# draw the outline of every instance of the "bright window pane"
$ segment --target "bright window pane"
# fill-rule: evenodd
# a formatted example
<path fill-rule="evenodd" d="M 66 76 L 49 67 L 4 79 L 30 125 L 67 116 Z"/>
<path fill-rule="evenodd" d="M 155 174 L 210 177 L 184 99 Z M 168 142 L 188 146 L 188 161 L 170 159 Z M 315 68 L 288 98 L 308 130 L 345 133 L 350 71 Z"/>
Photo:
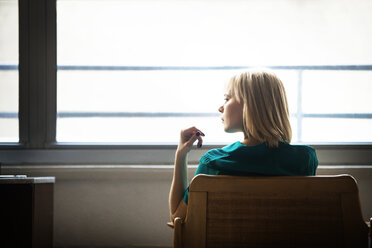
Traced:
<path fill-rule="evenodd" d="M 18 142 L 19 138 L 18 123 L 18 2 L 15 0 L 0 0 L 0 142 Z"/>
<path fill-rule="evenodd" d="M 305 71 L 303 74 L 303 90 L 302 107 L 305 117 L 302 122 L 302 142 L 372 142 L 372 137 L 371 133 L 372 127 L 372 99 L 370 95 L 372 91 L 372 71 Z M 315 116 L 319 118 L 310 118 Z"/>
<path fill-rule="evenodd" d="M 303 74 L 303 106 L 302 108 L 305 113 L 372 113 L 372 99 L 371 95 L 372 89 L 372 71 L 305 71 Z"/>
<path fill-rule="evenodd" d="M 73 130 L 73 132 L 60 133 L 64 140 L 72 142 L 97 142 L 98 139 L 101 142 L 139 143 L 172 144 L 178 141 L 181 127 L 188 127 L 194 125 L 198 127 L 202 130 L 207 130 L 205 140 L 208 144 L 221 142 L 221 140 L 242 139 L 241 135 L 237 134 L 227 134 L 223 132 L 221 121 L 219 118 L 202 118 L 198 117 L 188 118 L 183 117 L 179 118 L 158 118 L 154 117 L 152 118 L 64 118 L 59 121 L 59 127 L 62 130 Z M 97 124 L 91 125 L 92 122 Z"/>
<path fill-rule="evenodd" d="M 327 119 L 307 118 L 303 120 L 303 139 L 307 142 L 349 142 L 371 142 L 372 138 L 372 134 L 371 130 L 372 126 L 372 119 L 340 119 L 342 118 Z"/>
<path fill-rule="evenodd" d="M 218 108 L 223 101 L 224 85 L 231 73 L 232 72 L 184 71 L 116 71 L 112 72 L 104 71 L 59 71 L 58 76 L 58 91 L 61 96 L 58 100 L 58 107 L 60 111 L 90 111 L 110 112 L 114 111 L 133 112 L 217 112 Z M 69 98 L 63 98 L 62 95 L 69 95 Z M 205 96 L 209 98 L 205 102 Z"/>
<path fill-rule="evenodd" d="M 58 97 L 59 115 L 57 128 L 58 132 L 57 141 L 139 142 L 176 142 L 181 128 L 193 125 L 210 130 L 211 142 L 217 142 L 230 137 L 223 133 L 221 121 L 218 116 L 218 107 L 222 105 L 225 85 L 233 71 L 220 71 L 216 72 L 204 71 L 120 71 L 116 72 L 98 71 L 58 71 L 58 90 L 59 94 L 69 95 L 69 98 Z M 91 116 L 89 118 L 72 118 L 80 113 Z M 96 118 L 99 114 L 107 116 L 109 118 Z M 182 118 L 182 115 L 194 115 L 194 117 Z M 201 114 L 206 114 L 210 117 L 197 117 Z M 136 114 L 141 114 L 142 118 L 136 118 Z"/>
<path fill-rule="evenodd" d="M 225 1 L 200 0 L 196 1 L 179 0 L 77 0 L 57 0 L 58 30 L 58 64 L 101 65 L 246 65 L 340 64 L 365 64 L 372 63 L 372 41 L 371 20 L 372 0 L 345 1 L 334 0 L 320 1 L 302 1 L 284 0 L 246 1 L 237 0 Z"/>
<path fill-rule="evenodd" d="M 180 129 L 193 125 L 200 127 L 207 134 L 206 143 L 227 143 L 241 136 L 232 136 L 223 133 L 217 110 L 223 99 L 224 85 L 237 70 L 161 70 L 170 66 L 242 66 L 309 65 L 349 65 L 372 64 L 372 16 L 372 2 L 367 0 L 347 1 L 303 1 L 281 0 L 254 1 L 164 0 L 154 1 L 109 0 L 105 1 L 89 0 L 57 0 L 57 56 L 58 60 L 57 87 L 58 96 L 57 141 L 76 142 L 177 143 Z M 309 117 L 305 114 L 348 114 L 363 113 L 367 115 L 360 119 L 342 118 L 343 125 L 355 125 L 361 128 L 371 112 L 371 99 L 365 96 L 371 91 L 370 71 L 302 71 L 289 69 L 276 71 L 286 87 L 293 131 L 293 142 L 311 142 L 319 139 L 311 134 L 317 131 L 321 133 L 325 126 L 315 125 L 320 130 L 308 130 Z M 333 125 L 335 118 L 312 115 L 311 120 L 317 123 L 326 123 Z M 327 142 L 340 141 L 329 134 Z M 362 141 L 355 135 L 355 142 Z M 206 114 L 203 118 L 197 114 Z M 352 138 L 343 140 L 352 142 Z M 349 95 L 345 102 L 345 94 Z"/>

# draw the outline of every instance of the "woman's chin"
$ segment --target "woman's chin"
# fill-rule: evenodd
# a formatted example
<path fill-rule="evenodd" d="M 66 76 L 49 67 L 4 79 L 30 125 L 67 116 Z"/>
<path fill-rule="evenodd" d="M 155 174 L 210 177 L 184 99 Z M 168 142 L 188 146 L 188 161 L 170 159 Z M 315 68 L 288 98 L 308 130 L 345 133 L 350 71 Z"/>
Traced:
<path fill-rule="evenodd" d="M 237 132 L 233 130 L 228 128 L 224 128 L 224 131 L 227 133 L 232 133 Z"/>
<path fill-rule="evenodd" d="M 226 133 L 231 133 L 242 132 L 242 130 L 235 128 L 233 128 L 225 127 L 224 130 Z"/>

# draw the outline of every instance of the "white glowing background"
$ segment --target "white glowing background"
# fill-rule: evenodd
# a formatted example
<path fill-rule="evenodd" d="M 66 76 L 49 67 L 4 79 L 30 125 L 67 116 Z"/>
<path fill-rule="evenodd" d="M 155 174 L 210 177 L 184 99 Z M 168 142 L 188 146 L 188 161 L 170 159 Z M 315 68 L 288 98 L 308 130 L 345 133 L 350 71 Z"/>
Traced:
<path fill-rule="evenodd" d="M 57 0 L 57 65 L 172 66 L 241 66 L 290 65 L 351 65 L 372 64 L 372 0 L 345 1 L 333 0 L 321 1 L 293 0 L 146 0 Z M 146 112 L 215 113 L 223 100 L 224 86 L 235 71 L 76 71 L 59 70 L 57 74 L 57 109 L 59 113 L 68 112 Z M 194 124 L 206 133 L 205 143 L 228 143 L 240 139 L 241 135 L 224 134 L 220 120 L 216 118 L 57 118 L 57 141 L 69 142 L 173 143 L 178 141 L 179 130 Z M 302 113 L 372 113 L 372 71 L 304 71 L 302 86 Z M 372 119 L 350 119 L 304 118 L 301 127 L 301 142 L 372 142 Z M 18 64 L 18 19 L 17 0 L 0 0 L 0 64 Z M 18 112 L 18 71 L 0 70 L 0 112 Z M 276 72 L 285 84 L 292 115 L 297 112 L 297 71 L 282 71 Z M 0 141 L 18 141 L 18 120 L 14 118 L 0 118 Z M 292 116 L 293 142 L 297 142 L 297 119 Z"/>

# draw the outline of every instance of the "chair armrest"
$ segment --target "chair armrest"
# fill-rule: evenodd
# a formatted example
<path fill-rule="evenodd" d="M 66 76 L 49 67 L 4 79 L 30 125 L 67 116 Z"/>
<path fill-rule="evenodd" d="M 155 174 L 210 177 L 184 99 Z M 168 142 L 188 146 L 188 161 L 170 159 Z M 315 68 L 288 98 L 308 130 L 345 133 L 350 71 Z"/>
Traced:
<path fill-rule="evenodd" d="M 174 223 L 172 222 L 167 222 L 167 226 L 173 229 L 174 227 Z"/>
<path fill-rule="evenodd" d="M 173 248 L 182 248 L 182 230 L 183 220 L 181 218 L 177 217 L 174 220 L 174 233 Z"/>
<path fill-rule="evenodd" d="M 369 247 L 372 248 L 372 219 L 371 217 L 369 223 L 367 223 L 369 228 Z"/>

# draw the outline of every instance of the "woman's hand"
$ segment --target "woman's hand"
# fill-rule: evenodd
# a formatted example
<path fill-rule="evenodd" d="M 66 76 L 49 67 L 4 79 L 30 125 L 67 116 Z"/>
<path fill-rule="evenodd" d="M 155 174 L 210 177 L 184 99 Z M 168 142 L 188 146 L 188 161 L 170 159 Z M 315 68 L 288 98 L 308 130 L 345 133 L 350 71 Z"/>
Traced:
<path fill-rule="evenodd" d="M 200 148 L 202 147 L 202 143 L 203 141 L 202 136 L 205 136 L 204 133 L 195 127 L 190 127 L 192 128 L 185 129 L 181 131 L 180 135 L 180 139 L 177 150 L 177 154 L 181 156 L 185 156 L 191 150 L 193 143 L 197 140 L 198 140 L 197 147 Z"/>
<path fill-rule="evenodd" d="M 173 221 L 175 217 L 180 217 L 184 219 L 186 215 L 187 206 L 183 200 L 183 195 L 187 188 L 187 153 L 190 151 L 193 144 L 197 139 L 198 141 L 197 146 L 199 149 L 202 145 L 202 137 L 205 134 L 195 127 L 192 127 L 187 129 L 182 130 L 180 134 L 180 138 L 178 146 L 176 153 L 174 170 L 172 183 L 169 196 L 169 205 L 171 221 Z"/>

